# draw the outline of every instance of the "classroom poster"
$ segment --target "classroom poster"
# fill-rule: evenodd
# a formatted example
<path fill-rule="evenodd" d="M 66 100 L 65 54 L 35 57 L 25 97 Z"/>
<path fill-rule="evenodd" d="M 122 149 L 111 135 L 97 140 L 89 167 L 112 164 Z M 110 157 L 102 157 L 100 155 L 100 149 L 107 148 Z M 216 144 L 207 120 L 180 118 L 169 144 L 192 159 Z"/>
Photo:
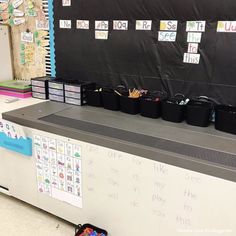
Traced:
<path fill-rule="evenodd" d="M 77 207 L 82 208 L 82 194 L 81 171 L 81 147 L 75 144 L 37 135 L 34 135 L 34 150 L 36 161 L 38 191 L 58 200 L 66 202 Z"/>

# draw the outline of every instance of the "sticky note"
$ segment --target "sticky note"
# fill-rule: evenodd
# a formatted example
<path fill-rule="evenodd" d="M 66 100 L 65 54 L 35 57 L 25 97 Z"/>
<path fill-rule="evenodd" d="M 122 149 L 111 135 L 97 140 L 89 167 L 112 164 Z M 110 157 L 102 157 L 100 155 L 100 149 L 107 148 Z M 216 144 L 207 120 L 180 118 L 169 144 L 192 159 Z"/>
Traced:
<path fill-rule="evenodd" d="M 206 21 L 187 21 L 186 27 L 186 31 L 189 32 L 205 32 Z"/>
<path fill-rule="evenodd" d="M 152 20 L 137 20 L 136 23 L 136 30 L 149 30 L 149 32 L 152 28 Z"/>
<path fill-rule="evenodd" d="M 161 20 L 160 23 L 160 31 L 177 31 L 178 23 L 178 21 L 174 20 Z"/>
<path fill-rule="evenodd" d="M 199 64 L 200 60 L 200 54 L 184 53 L 183 63 L 184 61 L 184 63 L 193 64 Z"/>

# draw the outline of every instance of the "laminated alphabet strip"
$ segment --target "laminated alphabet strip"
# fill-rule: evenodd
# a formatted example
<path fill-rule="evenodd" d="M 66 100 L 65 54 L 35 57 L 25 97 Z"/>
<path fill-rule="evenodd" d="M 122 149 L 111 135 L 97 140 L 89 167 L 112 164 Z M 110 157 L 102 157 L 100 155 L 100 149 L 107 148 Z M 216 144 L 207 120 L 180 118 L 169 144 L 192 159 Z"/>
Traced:
<path fill-rule="evenodd" d="M 59 25 L 60 23 L 60 28 L 65 29 L 71 29 L 71 20 L 60 20 Z"/>
<path fill-rule="evenodd" d="M 178 21 L 176 20 L 161 20 L 160 23 L 160 31 L 177 31 L 178 23 Z"/>
<path fill-rule="evenodd" d="M 136 30 L 145 30 L 150 31 L 152 28 L 152 20 L 136 20 Z"/>
<path fill-rule="evenodd" d="M 113 23 L 113 30 L 128 30 L 128 21 L 122 20 L 114 20 Z"/>
<path fill-rule="evenodd" d="M 187 21 L 186 26 L 186 31 L 189 32 L 205 32 L 206 21 Z"/>
<path fill-rule="evenodd" d="M 108 30 L 109 28 L 109 21 L 95 21 L 95 30 Z"/>
<path fill-rule="evenodd" d="M 218 21 L 217 28 L 217 32 L 233 33 L 236 33 L 236 21 Z"/>
<path fill-rule="evenodd" d="M 76 23 L 76 28 L 79 29 L 87 29 L 88 31 L 89 27 L 89 21 L 87 20 L 77 20 Z"/>

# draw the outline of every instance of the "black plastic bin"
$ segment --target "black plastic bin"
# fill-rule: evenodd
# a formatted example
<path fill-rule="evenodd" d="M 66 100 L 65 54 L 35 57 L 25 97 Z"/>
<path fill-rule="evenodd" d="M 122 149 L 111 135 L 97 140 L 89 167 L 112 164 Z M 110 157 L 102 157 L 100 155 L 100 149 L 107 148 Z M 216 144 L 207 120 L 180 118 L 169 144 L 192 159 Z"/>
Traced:
<path fill-rule="evenodd" d="M 162 115 L 162 119 L 168 121 L 176 123 L 180 123 L 185 119 L 185 115 L 186 105 L 180 105 L 178 102 L 178 100 L 163 100 L 161 103 Z"/>
<path fill-rule="evenodd" d="M 145 117 L 152 118 L 159 118 L 161 115 L 161 104 L 160 100 L 158 101 L 156 101 L 152 99 L 147 97 L 144 97 L 140 99 L 140 114 Z"/>
<path fill-rule="evenodd" d="M 186 121 L 189 125 L 202 127 L 206 127 L 210 125 L 211 121 L 210 121 L 214 106 L 212 102 L 203 101 L 195 100 L 191 100 L 187 105 L 186 117 Z"/>
<path fill-rule="evenodd" d="M 229 133 L 234 134 L 236 134 L 236 107 L 231 106 L 219 105 L 215 107 L 215 128 L 218 130 Z"/>
<path fill-rule="evenodd" d="M 120 96 L 120 110 L 125 113 L 134 115 L 139 113 L 140 111 L 140 107 L 139 109 L 140 103 L 140 98 L 132 98 L 125 96 Z"/>
<path fill-rule="evenodd" d="M 100 233 L 102 233 L 107 236 L 108 234 L 109 233 L 105 230 L 97 227 L 90 224 L 83 224 L 85 225 L 80 225 L 76 226 L 75 231 L 75 236 L 78 236 L 83 233 L 86 228 L 88 228 L 92 229 L 98 233 L 102 234 Z"/>
<path fill-rule="evenodd" d="M 106 109 L 116 111 L 120 110 L 120 96 L 118 95 L 113 91 L 103 91 L 102 93 L 102 97 L 103 107 Z"/>
<path fill-rule="evenodd" d="M 87 104 L 91 106 L 100 107 L 102 107 L 103 106 L 102 101 L 102 93 L 99 91 L 89 90 L 86 92 L 87 96 Z"/>

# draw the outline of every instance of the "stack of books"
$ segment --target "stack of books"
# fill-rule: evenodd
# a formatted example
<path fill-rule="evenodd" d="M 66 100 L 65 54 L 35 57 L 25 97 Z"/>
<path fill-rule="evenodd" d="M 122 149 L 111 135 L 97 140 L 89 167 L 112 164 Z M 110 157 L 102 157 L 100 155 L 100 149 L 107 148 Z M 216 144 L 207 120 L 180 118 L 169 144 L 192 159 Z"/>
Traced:
<path fill-rule="evenodd" d="M 11 80 L 9 81 L 0 82 L 0 95 L 4 95 L 9 96 L 20 98 L 27 98 L 32 96 L 32 90 L 30 82 L 24 81 Z"/>

